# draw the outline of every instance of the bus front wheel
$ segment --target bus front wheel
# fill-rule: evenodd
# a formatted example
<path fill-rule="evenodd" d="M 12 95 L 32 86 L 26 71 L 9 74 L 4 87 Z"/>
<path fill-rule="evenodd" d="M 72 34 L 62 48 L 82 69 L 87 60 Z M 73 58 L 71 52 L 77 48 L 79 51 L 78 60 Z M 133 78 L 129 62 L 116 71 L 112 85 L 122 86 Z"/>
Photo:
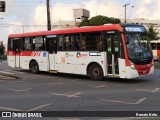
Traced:
<path fill-rule="evenodd" d="M 89 67 L 89 72 L 88 70 L 89 75 L 92 80 L 103 80 L 104 76 L 102 68 L 97 64 L 94 64 Z"/>
<path fill-rule="evenodd" d="M 31 72 L 37 74 L 39 71 L 39 67 L 37 62 L 36 61 L 32 61 L 30 64 L 30 66 Z"/>

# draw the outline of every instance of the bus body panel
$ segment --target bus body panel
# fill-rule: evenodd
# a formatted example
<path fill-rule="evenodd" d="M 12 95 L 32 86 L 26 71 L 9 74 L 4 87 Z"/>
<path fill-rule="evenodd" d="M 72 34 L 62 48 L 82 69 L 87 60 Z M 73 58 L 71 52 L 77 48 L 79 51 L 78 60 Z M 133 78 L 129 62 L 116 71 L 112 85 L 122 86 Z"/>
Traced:
<path fill-rule="evenodd" d="M 65 52 L 59 52 L 54 56 L 56 56 L 55 59 L 55 69 L 59 71 L 59 72 L 68 73 L 72 73 L 86 75 L 87 73 L 87 66 L 91 63 L 93 62 L 99 64 L 102 68 L 105 74 L 104 65 L 105 61 L 104 60 L 104 54 L 106 53 L 102 52 L 95 52 L 94 53 L 99 54 L 96 57 L 91 54 L 92 53 L 93 53 L 93 52 L 72 52 L 67 51 Z"/>
<path fill-rule="evenodd" d="M 120 78 L 126 78 L 126 70 L 125 63 L 125 59 L 118 58 L 119 64 L 119 74 Z"/>
<path fill-rule="evenodd" d="M 127 79 L 132 78 L 148 75 L 151 74 L 153 74 L 154 68 L 154 66 L 152 62 L 150 64 L 140 65 L 135 65 L 127 66 L 126 69 L 126 78 L 129 78 Z"/>
<path fill-rule="evenodd" d="M 88 71 L 88 66 L 95 63 L 99 65 L 102 69 L 105 77 L 108 76 L 118 77 L 123 78 L 132 78 L 139 77 L 145 75 L 152 74 L 154 69 L 153 65 L 151 65 L 152 63 L 145 65 L 137 65 L 131 64 L 128 55 L 128 53 L 126 45 L 126 39 L 124 35 L 122 27 L 119 25 L 105 25 L 103 26 L 96 26 L 81 28 L 77 28 L 61 30 L 51 31 L 37 32 L 29 33 L 15 34 L 9 35 L 9 40 L 19 38 L 20 41 L 22 41 L 24 37 L 31 37 L 31 38 L 39 36 L 43 36 L 42 39 L 44 41 L 45 47 L 46 48 L 41 51 L 34 51 L 33 48 L 29 52 L 22 49 L 23 50 L 18 53 L 11 51 L 8 52 L 8 62 L 9 66 L 13 67 L 18 67 L 24 69 L 30 69 L 30 64 L 34 59 L 38 64 L 40 72 L 41 71 L 50 71 L 54 70 L 61 73 L 71 73 L 76 74 L 87 75 Z M 101 34 L 103 38 L 104 45 L 111 44 L 111 46 L 102 46 L 103 48 L 103 52 L 99 50 L 100 51 L 86 51 L 80 51 L 83 49 L 77 49 L 78 51 L 73 50 L 71 51 L 67 51 L 67 49 L 63 50 L 59 50 L 58 48 L 54 47 L 56 48 L 55 53 L 51 52 L 47 49 L 46 42 L 48 40 L 47 36 L 54 36 L 53 39 L 56 36 L 57 47 L 58 47 L 58 36 L 60 35 L 73 34 L 79 34 L 88 33 L 91 32 L 98 32 L 102 33 L 103 31 L 103 34 Z M 120 45 L 120 40 L 117 41 L 119 42 L 112 43 L 114 42 L 106 43 L 109 41 L 113 41 L 111 40 L 106 41 L 105 42 L 107 34 L 109 37 L 109 32 L 105 34 L 106 36 L 104 36 L 104 31 L 111 31 L 110 34 L 114 32 L 117 36 L 120 32 L 122 41 L 121 45 L 123 45 L 123 49 L 115 49 L 116 45 Z M 120 57 L 120 53 L 119 53 L 115 50 L 123 50 L 124 57 Z M 110 47 L 111 51 L 107 50 L 107 47 Z M 101 39 L 98 36 L 96 40 Z M 111 60 L 109 62 L 109 58 L 110 56 Z M 140 70 L 141 68 L 145 70 Z M 110 35 L 112 36 L 111 38 L 115 36 Z M 82 37 L 79 38 L 82 40 Z M 117 60 L 118 62 L 118 67 L 117 64 Z M 118 68 L 118 72 L 116 71 Z M 78 40 L 81 42 L 83 41 Z M 63 41 L 64 43 L 64 38 Z"/>
<path fill-rule="evenodd" d="M 152 68 L 151 66 L 149 74 L 153 74 L 154 72 L 154 65 L 152 65 Z"/>
<path fill-rule="evenodd" d="M 15 57 L 13 56 L 7 56 L 8 64 L 10 67 L 14 68 L 15 66 Z"/>
<path fill-rule="evenodd" d="M 129 67 L 131 66 L 126 66 L 126 71 L 125 69 L 126 73 L 126 78 L 129 79 L 139 77 L 139 75 L 136 69 Z"/>
<path fill-rule="evenodd" d="M 8 62 L 9 66 L 14 67 L 12 68 L 16 68 L 29 69 L 29 65 L 31 61 L 31 60 L 35 60 L 38 64 L 39 66 L 39 70 L 42 71 L 47 71 L 49 70 L 48 61 L 48 52 L 44 51 L 26 51 L 28 52 L 24 51 L 24 52 L 22 51 L 18 57 L 15 53 L 16 52 L 10 52 L 8 56 Z M 20 65 L 19 66 L 15 65 L 17 64 L 20 63 Z"/>
<path fill-rule="evenodd" d="M 55 54 L 49 54 L 48 64 L 49 62 L 48 67 L 49 67 L 48 70 L 55 70 Z"/>

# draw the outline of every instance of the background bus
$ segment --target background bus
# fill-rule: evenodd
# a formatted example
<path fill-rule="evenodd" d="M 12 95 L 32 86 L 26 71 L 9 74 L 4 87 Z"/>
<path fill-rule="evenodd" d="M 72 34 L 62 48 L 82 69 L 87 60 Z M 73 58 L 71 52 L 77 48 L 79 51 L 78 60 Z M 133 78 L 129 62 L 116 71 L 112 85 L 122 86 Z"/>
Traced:
<path fill-rule="evenodd" d="M 151 43 L 153 54 L 153 56 L 154 60 L 158 60 L 160 63 L 160 40 L 153 40 L 149 42 L 151 42 Z"/>
<path fill-rule="evenodd" d="M 108 24 L 110 25 L 96 26 L 84 27 L 68 29 L 60 30 L 48 31 L 27 33 L 15 34 L 9 35 L 8 40 L 8 65 L 14 68 L 18 68 L 30 70 L 34 73 L 38 73 L 40 71 L 48 71 L 52 73 L 58 73 L 56 72 L 78 74 L 85 75 L 89 75 L 91 79 L 96 80 L 102 80 L 105 76 L 124 78 L 133 78 L 151 74 L 153 73 L 154 67 L 152 61 L 153 57 L 150 43 L 147 37 L 146 31 L 144 27 L 139 25 L 127 24 Z M 140 44 L 145 41 L 146 44 Z"/>

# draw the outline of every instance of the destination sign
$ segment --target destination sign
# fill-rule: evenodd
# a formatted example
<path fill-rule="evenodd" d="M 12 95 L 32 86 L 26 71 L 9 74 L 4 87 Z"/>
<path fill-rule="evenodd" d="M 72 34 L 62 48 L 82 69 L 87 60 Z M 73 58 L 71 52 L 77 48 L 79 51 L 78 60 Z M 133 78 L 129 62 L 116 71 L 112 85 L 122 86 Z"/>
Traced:
<path fill-rule="evenodd" d="M 130 32 L 145 32 L 145 28 L 141 26 L 126 26 L 125 29 L 125 31 Z"/>

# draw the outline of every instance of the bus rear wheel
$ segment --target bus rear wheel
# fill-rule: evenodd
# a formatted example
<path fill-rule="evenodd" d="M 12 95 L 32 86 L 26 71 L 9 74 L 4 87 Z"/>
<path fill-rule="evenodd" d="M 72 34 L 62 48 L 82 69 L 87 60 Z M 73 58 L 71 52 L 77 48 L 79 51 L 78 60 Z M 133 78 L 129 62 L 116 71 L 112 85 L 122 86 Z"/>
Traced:
<path fill-rule="evenodd" d="M 89 69 L 88 74 L 89 72 L 89 77 L 93 80 L 103 80 L 104 76 L 102 68 L 97 64 L 94 64 L 90 66 Z"/>
<path fill-rule="evenodd" d="M 37 74 L 39 71 L 39 67 L 37 62 L 36 61 L 32 61 L 30 64 L 30 66 L 31 72 Z"/>

